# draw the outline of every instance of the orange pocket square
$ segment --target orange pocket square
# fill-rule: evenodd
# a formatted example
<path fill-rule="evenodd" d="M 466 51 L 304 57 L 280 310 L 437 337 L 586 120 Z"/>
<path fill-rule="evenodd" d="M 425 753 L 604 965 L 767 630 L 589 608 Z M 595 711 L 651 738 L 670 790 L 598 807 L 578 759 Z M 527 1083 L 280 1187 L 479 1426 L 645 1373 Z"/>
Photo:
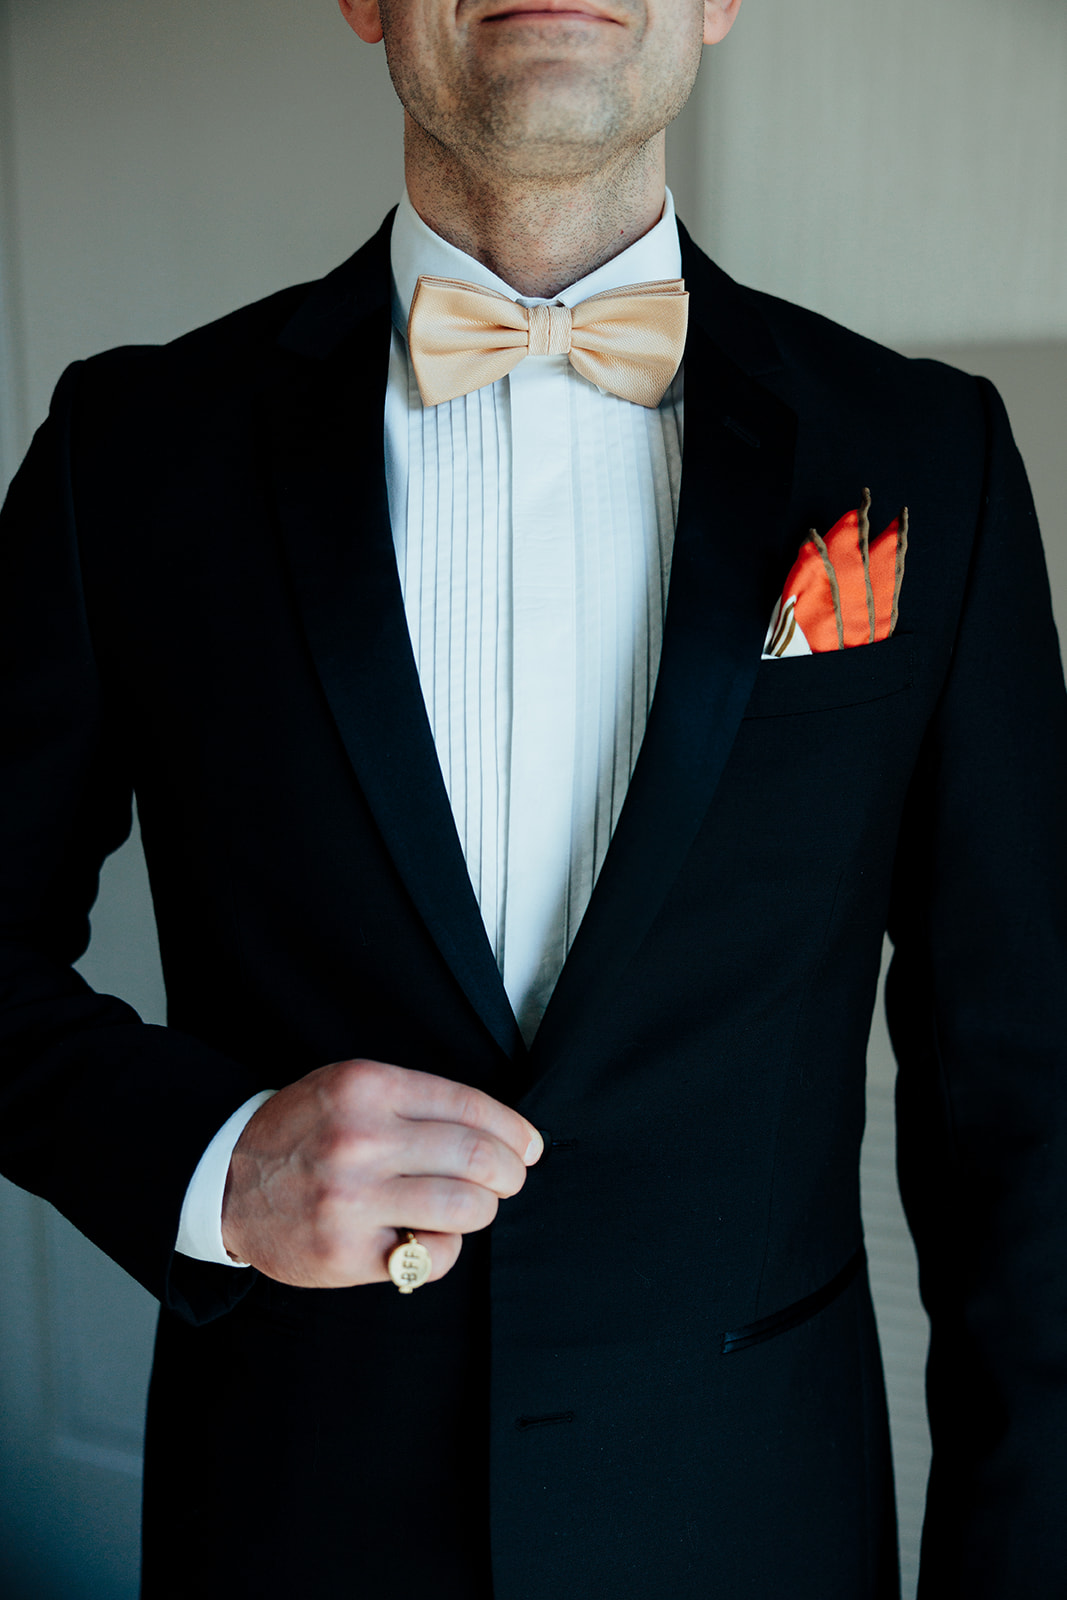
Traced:
<path fill-rule="evenodd" d="M 860 508 L 846 514 L 823 539 L 813 528 L 789 574 L 771 620 L 763 650 L 764 659 L 850 648 L 887 639 L 895 630 L 908 536 L 907 508 L 872 542 L 869 529 L 870 491 L 865 489 Z"/>

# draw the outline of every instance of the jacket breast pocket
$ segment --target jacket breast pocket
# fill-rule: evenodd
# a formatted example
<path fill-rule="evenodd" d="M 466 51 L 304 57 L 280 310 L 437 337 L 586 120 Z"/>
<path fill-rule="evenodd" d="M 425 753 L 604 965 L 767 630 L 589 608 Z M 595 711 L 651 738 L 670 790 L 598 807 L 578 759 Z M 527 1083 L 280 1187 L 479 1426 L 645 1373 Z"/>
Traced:
<path fill-rule="evenodd" d="M 914 673 L 914 645 L 910 635 L 895 635 L 884 641 L 855 648 L 762 661 L 744 714 L 746 719 L 798 715 L 882 699 L 908 688 Z"/>

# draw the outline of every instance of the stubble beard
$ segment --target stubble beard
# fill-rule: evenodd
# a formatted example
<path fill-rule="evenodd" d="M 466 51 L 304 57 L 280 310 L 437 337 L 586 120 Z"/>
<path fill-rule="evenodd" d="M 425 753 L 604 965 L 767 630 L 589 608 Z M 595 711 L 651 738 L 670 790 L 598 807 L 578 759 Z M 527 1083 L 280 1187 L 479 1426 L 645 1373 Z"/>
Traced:
<path fill-rule="evenodd" d="M 488 79 L 468 98 L 448 131 L 455 147 L 480 164 L 493 164 L 515 177 L 567 180 L 588 175 L 603 166 L 618 150 L 626 124 L 625 109 L 618 104 L 614 86 L 599 77 L 559 94 L 546 79 L 574 76 L 565 63 L 554 69 L 541 63 L 533 75 L 539 82 L 516 84 L 513 74 L 503 72 Z"/>
<path fill-rule="evenodd" d="M 450 95 L 429 97 L 420 83 L 404 74 L 402 59 L 389 58 L 390 71 L 399 96 L 419 133 L 445 163 L 457 160 L 473 172 L 496 173 L 514 180 L 534 180 L 540 185 L 566 184 L 624 164 L 678 114 L 688 97 L 700 54 L 696 44 L 691 77 L 680 82 L 677 72 L 663 72 L 634 87 L 627 62 L 587 64 L 579 53 L 524 61 L 520 53 L 496 70 L 485 62 L 456 73 Z"/>

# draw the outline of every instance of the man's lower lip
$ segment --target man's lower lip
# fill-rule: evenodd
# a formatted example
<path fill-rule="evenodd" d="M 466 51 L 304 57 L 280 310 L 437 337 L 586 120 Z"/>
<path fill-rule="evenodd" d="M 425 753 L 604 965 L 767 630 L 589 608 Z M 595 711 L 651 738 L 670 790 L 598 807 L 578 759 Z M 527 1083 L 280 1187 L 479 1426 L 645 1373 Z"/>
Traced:
<path fill-rule="evenodd" d="M 564 11 L 552 10 L 538 11 L 525 10 L 496 14 L 484 19 L 488 22 L 517 21 L 570 21 L 579 20 L 589 22 L 606 22 L 607 18 L 582 11 Z"/>

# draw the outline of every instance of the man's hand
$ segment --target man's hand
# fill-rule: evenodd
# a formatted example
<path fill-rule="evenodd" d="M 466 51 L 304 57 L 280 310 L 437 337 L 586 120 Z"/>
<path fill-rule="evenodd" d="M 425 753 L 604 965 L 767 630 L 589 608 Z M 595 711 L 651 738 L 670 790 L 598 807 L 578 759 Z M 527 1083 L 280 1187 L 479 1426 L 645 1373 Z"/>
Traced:
<path fill-rule="evenodd" d="M 258 1110 L 244 1129 L 232 1155 L 223 1206 L 223 1240 L 228 1253 L 281 1282 L 304 1287 L 340 1287 L 387 1280 L 385 1258 L 398 1241 L 397 1229 L 411 1229 L 433 1254 L 431 1281 L 442 1277 L 458 1259 L 463 1234 L 484 1228 L 494 1219 L 500 1199 L 516 1194 L 544 1146 L 536 1129 L 517 1113 L 479 1091 L 436 1076 L 371 1061 L 355 1060 L 324 1066 L 277 1093 Z"/>

